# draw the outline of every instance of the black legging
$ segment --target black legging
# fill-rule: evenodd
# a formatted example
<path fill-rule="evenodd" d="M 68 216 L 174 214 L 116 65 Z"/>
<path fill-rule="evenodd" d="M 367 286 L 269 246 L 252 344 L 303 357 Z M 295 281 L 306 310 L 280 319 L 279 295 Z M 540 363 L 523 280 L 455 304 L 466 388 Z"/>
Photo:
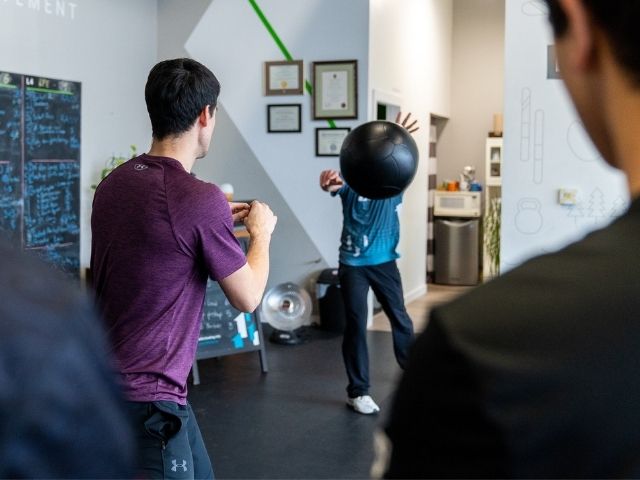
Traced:
<path fill-rule="evenodd" d="M 368 289 L 371 287 L 391 323 L 394 351 L 397 360 L 402 369 L 405 366 L 409 348 L 413 339 L 413 324 L 405 309 L 400 275 L 395 260 L 381 264 L 372 266 L 351 266 L 340 264 L 339 272 L 340 284 L 346 312 L 346 325 L 342 347 L 344 361 L 349 381 L 347 392 L 350 398 L 368 394 L 369 386 L 369 366 L 366 333 L 368 311 L 367 304 Z"/>

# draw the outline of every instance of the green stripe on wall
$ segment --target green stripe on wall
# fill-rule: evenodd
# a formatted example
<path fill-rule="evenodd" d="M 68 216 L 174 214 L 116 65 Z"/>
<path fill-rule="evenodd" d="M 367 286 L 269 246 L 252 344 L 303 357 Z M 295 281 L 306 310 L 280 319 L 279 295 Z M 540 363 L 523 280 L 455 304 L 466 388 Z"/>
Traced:
<path fill-rule="evenodd" d="M 268 20 L 259 6 L 256 0 L 248 0 L 253 9 L 280 50 L 286 60 L 291 61 L 294 59 L 269 21 Z M 305 79 L 305 88 L 310 95 L 313 96 L 313 88 L 309 81 Z M 327 122 L 330 128 L 336 128 L 335 120 L 329 119 Z"/>

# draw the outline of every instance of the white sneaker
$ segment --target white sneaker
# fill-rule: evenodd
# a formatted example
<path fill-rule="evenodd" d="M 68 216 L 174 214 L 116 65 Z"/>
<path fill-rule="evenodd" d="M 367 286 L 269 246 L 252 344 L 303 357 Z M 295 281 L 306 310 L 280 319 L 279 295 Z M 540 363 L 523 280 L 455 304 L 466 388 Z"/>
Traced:
<path fill-rule="evenodd" d="M 379 407 L 369 395 L 365 395 L 363 396 L 359 396 L 354 398 L 348 397 L 347 401 L 347 405 L 357 412 L 363 414 L 371 414 L 376 413 L 380 411 Z"/>

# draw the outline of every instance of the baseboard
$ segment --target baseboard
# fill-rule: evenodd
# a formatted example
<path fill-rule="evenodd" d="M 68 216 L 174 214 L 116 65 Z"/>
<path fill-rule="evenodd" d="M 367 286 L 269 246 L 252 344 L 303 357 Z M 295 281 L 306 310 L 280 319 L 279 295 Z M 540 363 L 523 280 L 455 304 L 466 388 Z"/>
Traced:
<path fill-rule="evenodd" d="M 407 304 L 421 297 L 427 293 L 427 285 L 426 283 L 424 284 L 419 286 L 409 292 L 405 292 L 404 296 L 405 304 Z"/>

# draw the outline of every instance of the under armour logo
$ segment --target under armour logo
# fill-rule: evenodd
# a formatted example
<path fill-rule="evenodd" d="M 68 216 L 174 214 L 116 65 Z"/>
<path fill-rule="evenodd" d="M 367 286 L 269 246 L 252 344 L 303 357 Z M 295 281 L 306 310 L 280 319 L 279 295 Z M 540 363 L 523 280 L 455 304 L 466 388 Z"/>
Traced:
<path fill-rule="evenodd" d="M 143 164 L 135 164 L 134 168 L 136 169 L 134 170 L 140 171 L 144 170 L 148 168 L 148 166 Z"/>
<path fill-rule="evenodd" d="M 172 465 L 171 469 L 173 472 L 177 472 L 177 468 L 182 468 L 183 470 L 183 472 L 187 472 L 187 461 L 185 460 L 182 461 L 182 464 L 178 464 L 176 459 L 173 459 L 172 461 Z"/>

